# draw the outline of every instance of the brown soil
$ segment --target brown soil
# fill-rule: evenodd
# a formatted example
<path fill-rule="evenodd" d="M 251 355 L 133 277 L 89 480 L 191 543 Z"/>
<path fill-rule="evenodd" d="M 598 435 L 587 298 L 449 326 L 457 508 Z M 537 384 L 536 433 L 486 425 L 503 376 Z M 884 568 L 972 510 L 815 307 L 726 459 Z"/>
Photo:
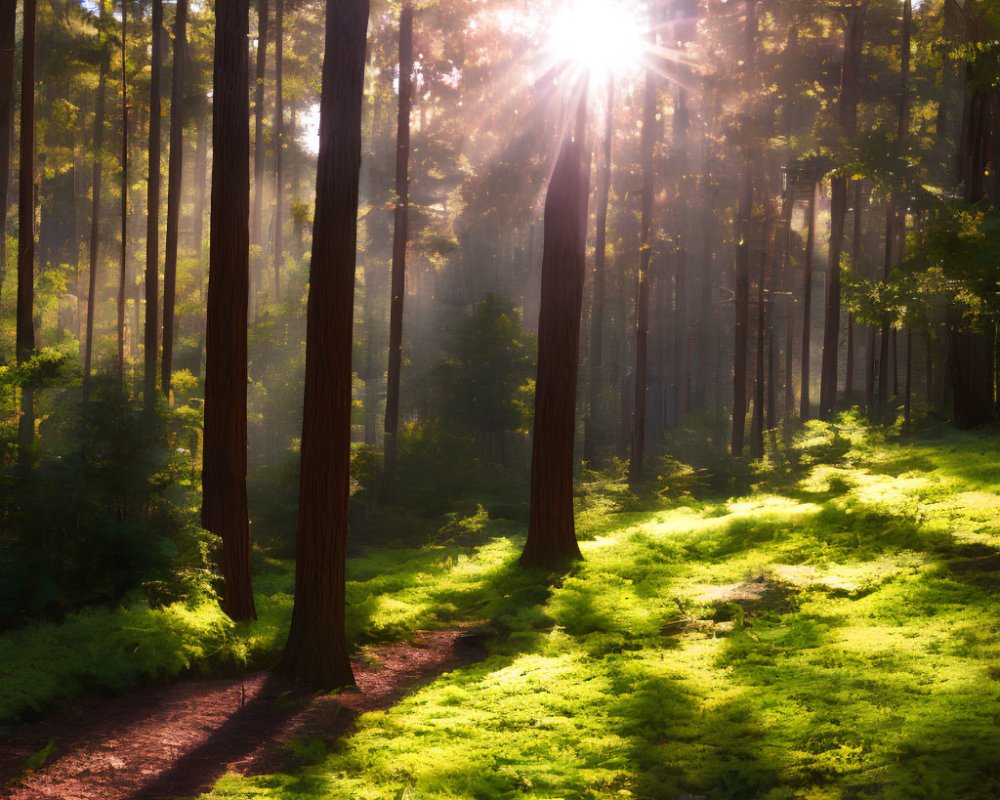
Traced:
<path fill-rule="evenodd" d="M 9 800 L 162 800 L 197 795 L 209 790 L 223 773 L 258 774 L 273 772 L 288 765 L 293 756 L 284 743 L 298 736 L 319 736 L 330 741 L 345 732 L 360 713 L 389 707 L 415 687 L 459 665 L 482 660 L 486 654 L 481 637 L 463 630 L 418 633 L 411 642 L 369 649 L 363 662 L 353 665 L 359 690 L 335 695 L 311 692 L 268 672 L 250 674 L 241 679 L 190 680 L 105 701 L 88 703 L 75 711 L 23 726 L 0 738 L 0 799 Z M 26 776 L 25 761 L 53 741 L 53 752 L 43 767 Z"/>

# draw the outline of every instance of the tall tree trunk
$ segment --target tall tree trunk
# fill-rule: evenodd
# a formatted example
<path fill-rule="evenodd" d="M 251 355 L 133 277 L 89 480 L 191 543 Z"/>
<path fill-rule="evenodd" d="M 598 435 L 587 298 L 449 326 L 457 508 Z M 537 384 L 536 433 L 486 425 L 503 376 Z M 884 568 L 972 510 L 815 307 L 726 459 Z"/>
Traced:
<path fill-rule="evenodd" d="M 14 115 L 14 96 L 15 72 L 14 68 L 16 0 L 0 0 L 0 286 L 2 284 L 7 265 L 6 242 L 8 203 L 8 189 L 10 174 L 12 131 Z"/>
<path fill-rule="evenodd" d="M 836 406 L 841 304 L 840 262 L 847 204 L 847 177 L 836 173 L 831 181 L 831 234 L 829 247 L 824 322 L 824 332 L 821 371 L 820 404 L 820 418 L 827 418 Z M 856 0 L 847 12 L 842 78 L 838 106 L 841 129 L 849 142 L 854 141 L 857 125 L 857 111 L 860 89 L 860 66 L 864 35 L 864 22 L 869 0 Z"/>
<path fill-rule="evenodd" d="M 794 304 L 791 262 L 791 223 L 795 200 L 794 189 L 789 184 L 782 201 L 781 225 L 782 251 L 780 272 L 785 340 L 784 347 L 784 381 L 783 412 L 787 421 L 793 415 L 794 392 L 792 371 L 793 367 L 793 312 Z"/>
<path fill-rule="evenodd" d="M 280 671 L 316 688 L 331 689 L 354 684 L 345 631 L 345 558 L 348 527 L 352 326 L 356 255 L 357 210 L 361 153 L 361 128 L 368 0 L 342 0 L 328 6 L 320 110 L 320 139 L 307 323 L 305 395 L 301 455 L 301 474 L 294 606 L 288 640 L 278 666 Z"/>
<path fill-rule="evenodd" d="M 273 220 L 273 244 L 274 290 L 275 299 L 280 298 L 280 284 L 283 259 L 282 225 L 283 221 L 283 186 L 284 182 L 282 166 L 284 138 L 283 67 L 283 30 L 284 0 L 276 0 L 275 61 L 275 104 L 273 128 L 275 161 L 275 202 Z"/>
<path fill-rule="evenodd" d="M 598 441 L 601 428 L 599 417 L 600 399 L 603 386 L 603 335 L 605 304 L 607 224 L 612 170 L 612 159 L 614 128 L 614 77 L 609 74 L 607 84 L 606 114 L 601 167 L 598 190 L 595 244 L 595 260 L 590 333 L 590 367 L 587 415 L 584 434 L 584 459 L 593 465 L 598 459 Z"/>
<path fill-rule="evenodd" d="M 629 470 L 629 484 L 634 487 L 642 480 L 645 442 L 648 354 L 650 273 L 652 250 L 653 177 L 654 173 L 652 162 L 656 125 L 657 99 L 658 82 L 652 69 L 647 69 L 645 76 L 645 91 L 643 121 L 641 136 L 641 158 L 643 174 L 640 239 L 640 259 L 636 303 L 635 364 L 633 408 Z"/>
<path fill-rule="evenodd" d="M 253 244 L 263 248 L 266 241 L 266 236 L 262 227 L 262 214 L 264 191 L 265 155 L 264 126 L 265 78 L 268 28 L 268 0 L 257 0 L 258 35 L 257 39 L 256 68 L 254 95 L 254 152 L 253 157 L 254 173 L 252 214 L 250 220 L 250 227 Z"/>
<path fill-rule="evenodd" d="M 754 190 L 749 140 L 743 142 L 743 170 L 738 211 L 735 222 L 734 289 L 735 320 L 734 327 L 734 369 L 731 452 L 734 457 L 742 456 L 744 445 L 747 403 L 747 377 L 749 293 L 749 266 L 752 209 Z M 757 28 L 757 15 L 756 0 L 746 0 L 746 42 L 744 92 L 748 95 L 753 89 Z"/>
<path fill-rule="evenodd" d="M 758 313 L 755 344 L 755 368 L 753 409 L 751 419 L 751 431 L 750 452 L 753 457 L 758 458 L 763 457 L 764 447 L 763 432 L 764 428 L 765 378 L 764 360 L 765 356 L 766 338 L 765 281 L 766 257 L 762 251 L 758 276 L 757 299 Z"/>
<path fill-rule="evenodd" d="M 250 572 L 250 546 L 246 483 L 247 461 L 247 315 L 249 288 L 249 137 L 248 54 L 249 0 L 220 0 L 216 6 L 216 36 L 213 103 L 213 156 L 211 206 L 210 260 L 207 314 L 203 464 L 203 526 L 222 540 L 222 572 L 225 584 L 222 608 L 234 620 L 256 619 Z"/>
<path fill-rule="evenodd" d="M 89 249 L 89 267 L 84 361 L 83 370 L 83 394 L 85 399 L 89 397 L 92 363 L 94 323 L 96 304 L 98 262 L 100 239 L 100 212 L 102 189 L 102 165 L 105 117 L 106 86 L 109 63 L 109 54 L 105 49 L 101 55 L 98 89 L 95 111 L 93 139 L 93 150 L 91 219 Z M 105 8 L 102 0 L 100 10 L 100 23 L 104 33 L 105 15 Z"/>
<path fill-rule="evenodd" d="M 545 200 L 541 296 L 538 332 L 538 361 L 534 416 L 528 538 L 519 561 L 522 566 L 560 570 L 582 557 L 576 539 L 573 512 L 573 451 L 576 410 L 576 394 L 583 287 L 585 276 L 587 203 L 589 198 L 588 177 L 584 169 L 586 98 L 585 88 L 579 100 L 575 138 L 564 137 Z"/>
<path fill-rule="evenodd" d="M 163 330 L 161 380 L 161 388 L 165 397 L 169 400 L 171 391 L 176 285 L 176 275 L 183 164 L 183 112 L 185 69 L 187 0 L 177 0 L 176 5 L 173 50 L 173 72 L 171 92 L 171 104 L 169 165 L 163 301 Z"/>
<path fill-rule="evenodd" d="M 16 333 L 16 357 L 19 364 L 29 361 L 36 347 L 33 322 L 34 278 L 34 228 L 35 204 L 34 187 L 35 147 L 35 60 L 37 0 L 23 0 L 23 27 L 19 170 L 19 202 Z M 19 423 L 19 461 L 23 468 L 29 464 L 29 454 L 34 438 L 34 392 L 32 386 L 23 386 L 21 394 L 21 413 Z"/>
<path fill-rule="evenodd" d="M 412 100 L 413 45 L 412 40 L 413 8 L 410 0 L 404 0 L 400 18 L 399 49 L 399 103 L 397 130 L 395 183 L 396 196 L 393 240 L 386 408 L 385 415 L 385 481 L 388 488 L 394 479 L 399 419 L 399 398 L 402 344 L 403 307 L 405 288 L 405 266 L 408 220 L 408 166 L 410 139 L 410 116 Z"/>
<path fill-rule="evenodd" d="M 153 409 L 156 386 L 159 328 L 158 316 L 159 302 L 158 282 L 159 262 L 159 228 L 161 160 L 161 90 L 163 23 L 162 0 L 152 0 L 152 37 L 148 176 L 145 287 L 146 308 L 145 312 L 144 359 L 144 399 L 147 410 Z"/>
<path fill-rule="evenodd" d="M 121 165 L 121 234 L 120 265 L 117 300 L 117 374 L 119 389 L 124 391 L 125 362 L 125 324 L 126 302 L 127 248 L 128 216 L 128 146 L 129 142 L 128 129 L 129 122 L 128 105 L 127 61 L 127 0 L 121 0 L 121 100 L 122 122 Z"/>
<path fill-rule="evenodd" d="M 859 269 L 861 262 L 861 240 L 862 217 L 861 208 L 862 200 L 861 181 L 853 181 L 853 203 L 854 207 L 852 239 L 852 259 L 855 269 Z M 847 344 L 847 355 L 845 371 L 845 401 L 849 404 L 853 401 L 854 391 L 855 356 L 855 323 L 853 314 L 848 314 Z"/>
<path fill-rule="evenodd" d="M 208 170 L 208 157 L 210 134 L 208 128 L 208 120 L 209 104 L 202 104 L 198 112 L 196 137 L 198 142 L 195 160 L 194 178 L 196 185 L 194 216 L 192 222 L 192 237 L 194 244 L 194 249 L 200 263 L 203 251 L 205 205 Z"/>
<path fill-rule="evenodd" d="M 815 181 L 810 188 L 810 196 L 807 214 L 807 235 L 804 260 L 803 291 L 802 352 L 800 374 L 800 419 L 805 420 L 810 418 L 811 340 L 812 286 L 813 282 L 812 266 L 815 237 L 817 197 L 821 186 Z"/>
<path fill-rule="evenodd" d="M 688 334 L 686 252 L 682 247 L 675 255 L 675 300 L 674 323 L 674 380 L 676 399 L 676 410 L 675 425 L 680 428 L 684 425 L 688 407 L 690 379 L 688 357 L 689 338 Z"/>
<path fill-rule="evenodd" d="M 744 146 L 742 183 L 737 220 L 736 241 L 734 264 L 734 294 L 735 316 L 734 333 L 733 406 L 731 444 L 731 452 L 734 457 L 742 456 L 744 445 L 747 403 L 747 374 L 749 310 L 749 259 L 753 194 L 753 180 L 751 174 L 751 164 L 748 147 Z"/>

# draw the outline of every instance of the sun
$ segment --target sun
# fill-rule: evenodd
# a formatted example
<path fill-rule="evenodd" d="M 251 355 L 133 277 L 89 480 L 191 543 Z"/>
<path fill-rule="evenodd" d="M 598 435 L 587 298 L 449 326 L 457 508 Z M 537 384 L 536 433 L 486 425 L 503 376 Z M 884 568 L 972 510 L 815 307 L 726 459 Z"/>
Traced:
<path fill-rule="evenodd" d="M 634 3 L 620 3 L 613 0 L 569 0 L 552 22 L 548 40 L 548 48 L 553 59 L 558 63 L 565 63 L 576 68 L 589 70 L 593 75 L 621 74 L 636 67 L 646 46 L 643 35 L 643 30 L 634 14 Z"/>

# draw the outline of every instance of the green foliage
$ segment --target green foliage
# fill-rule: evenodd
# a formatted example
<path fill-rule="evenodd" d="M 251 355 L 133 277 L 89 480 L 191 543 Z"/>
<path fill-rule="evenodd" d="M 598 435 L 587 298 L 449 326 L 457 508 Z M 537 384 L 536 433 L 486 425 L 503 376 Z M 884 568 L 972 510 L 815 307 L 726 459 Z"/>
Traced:
<path fill-rule="evenodd" d="M 41 617 L 56 618 L 87 605 L 118 605 L 130 592 L 141 591 L 153 602 L 167 602 L 205 590 L 212 576 L 207 567 L 212 544 L 196 523 L 182 455 L 168 450 L 167 418 L 150 419 L 131 407 L 112 385 L 98 385 L 86 408 L 70 395 L 54 406 L 40 425 L 43 444 L 32 470 L 10 468 L 0 474 L 0 629 Z"/>

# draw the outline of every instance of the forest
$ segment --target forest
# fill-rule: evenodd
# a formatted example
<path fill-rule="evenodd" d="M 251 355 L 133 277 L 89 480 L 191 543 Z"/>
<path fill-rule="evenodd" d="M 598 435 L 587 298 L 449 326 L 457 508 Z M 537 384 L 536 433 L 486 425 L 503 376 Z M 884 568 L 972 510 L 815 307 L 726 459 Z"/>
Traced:
<path fill-rule="evenodd" d="M 653 800 L 990 800 L 1000 788 L 1000 1 L 981 0 L 47 0 L 0 0 L 0 797 L 4 800 L 220 800 L 622 798 Z"/>

